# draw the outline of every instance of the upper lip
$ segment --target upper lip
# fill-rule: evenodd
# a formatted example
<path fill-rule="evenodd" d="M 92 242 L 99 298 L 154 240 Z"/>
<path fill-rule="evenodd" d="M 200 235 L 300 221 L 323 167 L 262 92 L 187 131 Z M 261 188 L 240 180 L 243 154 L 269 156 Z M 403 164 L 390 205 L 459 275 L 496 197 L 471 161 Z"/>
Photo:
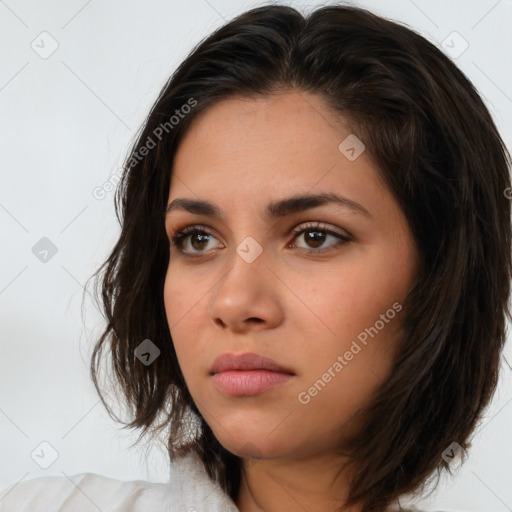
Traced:
<path fill-rule="evenodd" d="M 293 371 L 280 365 L 271 359 L 254 353 L 235 354 L 229 353 L 225 353 L 216 358 L 210 371 L 210 374 L 213 374 L 230 370 L 253 370 L 262 369 L 281 373 L 294 374 Z"/>

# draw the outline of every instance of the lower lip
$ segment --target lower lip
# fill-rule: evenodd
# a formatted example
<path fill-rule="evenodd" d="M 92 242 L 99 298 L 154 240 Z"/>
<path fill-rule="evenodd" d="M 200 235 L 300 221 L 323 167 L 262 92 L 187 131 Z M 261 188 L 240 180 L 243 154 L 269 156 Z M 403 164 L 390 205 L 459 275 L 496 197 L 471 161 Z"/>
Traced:
<path fill-rule="evenodd" d="M 230 396 L 252 396 L 260 394 L 284 383 L 293 375 L 265 370 L 231 370 L 218 373 L 213 375 L 214 382 L 219 391 Z"/>

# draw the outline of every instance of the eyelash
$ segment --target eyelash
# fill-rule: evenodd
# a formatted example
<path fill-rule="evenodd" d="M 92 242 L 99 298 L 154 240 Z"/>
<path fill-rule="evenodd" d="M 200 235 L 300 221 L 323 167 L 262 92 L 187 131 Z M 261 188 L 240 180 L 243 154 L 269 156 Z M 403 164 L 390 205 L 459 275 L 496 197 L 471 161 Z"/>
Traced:
<path fill-rule="evenodd" d="M 316 231 L 334 236 L 339 239 L 339 242 L 331 245 L 324 249 L 301 249 L 307 252 L 317 254 L 322 254 L 328 252 L 341 245 L 351 242 L 352 238 L 348 237 L 329 229 L 323 224 L 319 222 L 311 222 L 313 223 L 302 224 L 293 230 L 292 234 L 294 241 L 300 235 L 309 231 Z M 183 254 L 193 257 L 197 257 L 207 253 L 207 251 L 200 252 L 191 254 L 183 250 L 183 240 L 192 234 L 198 234 L 209 235 L 215 238 L 212 232 L 204 226 L 192 225 L 177 231 L 175 235 L 171 237 L 170 246 L 177 246 L 179 251 Z"/>

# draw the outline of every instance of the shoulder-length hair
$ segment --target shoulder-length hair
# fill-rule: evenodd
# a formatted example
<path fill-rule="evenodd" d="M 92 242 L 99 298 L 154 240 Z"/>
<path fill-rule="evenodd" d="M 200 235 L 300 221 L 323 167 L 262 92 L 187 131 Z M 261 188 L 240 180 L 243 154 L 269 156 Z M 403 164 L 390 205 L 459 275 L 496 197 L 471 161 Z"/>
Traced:
<path fill-rule="evenodd" d="M 229 97 L 256 98 L 287 90 L 317 94 L 333 112 L 338 114 L 364 143 L 382 179 L 405 214 L 422 258 L 421 274 L 405 300 L 403 338 L 391 374 L 376 391 L 370 404 L 364 409 L 365 425 L 346 447 L 355 470 L 348 505 L 363 501 L 365 512 L 382 510 L 401 495 L 421 489 L 433 474 L 449 468 L 441 453 L 454 442 L 466 451 L 469 438 L 496 389 L 509 309 L 511 263 L 510 156 L 488 111 L 473 85 L 448 57 L 416 32 L 359 8 L 343 6 L 322 7 L 305 16 L 292 7 L 269 5 L 246 11 L 200 42 L 167 81 L 150 111 L 125 162 L 114 205 L 123 231 L 108 258 L 95 273 L 107 326 L 94 347 L 90 368 L 93 382 L 109 414 L 114 417 L 97 382 L 102 353 L 108 343 L 112 375 L 134 417 L 124 428 L 143 429 L 139 437 L 169 427 L 167 446 L 171 461 L 192 451 L 199 455 L 210 478 L 219 482 L 226 493 L 236 500 L 240 482 L 241 459 L 223 448 L 199 412 L 187 388 L 178 363 L 164 309 L 163 286 L 169 259 L 169 245 L 164 225 L 173 161 L 178 144 L 192 121 L 216 101 Z M 159 348 L 161 354 L 148 366 L 135 357 L 135 349 L 147 338 Z M 200 418 L 200 436 L 189 442 L 183 442 L 183 431 L 191 410 Z"/>

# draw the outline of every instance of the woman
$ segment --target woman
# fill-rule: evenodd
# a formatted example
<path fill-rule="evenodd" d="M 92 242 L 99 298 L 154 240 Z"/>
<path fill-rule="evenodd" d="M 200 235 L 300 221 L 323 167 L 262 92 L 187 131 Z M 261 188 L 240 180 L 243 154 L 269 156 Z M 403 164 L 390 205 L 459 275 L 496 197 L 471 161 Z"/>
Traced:
<path fill-rule="evenodd" d="M 98 510 L 228 510 L 232 511 L 317 510 L 367 512 L 399 510 L 399 497 L 422 490 L 428 479 L 464 457 L 470 436 L 495 390 L 508 310 L 511 270 L 509 155 L 484 104 L 468 79 L 433 45 L 409 29 L 356 7 L 321 7 L 306 17 L 289 6 L 266 6 L 250 10 L 220 28 L 195 48 L 164 86 L 127 160 L 118 195 L 123 229 L 119 241 L 98 273 L 108 324 L 94 351 L 90 372 L 101 397 L 98 375 L 102 352 L 111 354 L 113 374 L 134 414 L 128 425 L 155 434 L 169 425 L 170 485 L 119 481 L 84 473 L 74 483 L 60 477 L 39 478 L 4 491 L 2 510 Z"/>

